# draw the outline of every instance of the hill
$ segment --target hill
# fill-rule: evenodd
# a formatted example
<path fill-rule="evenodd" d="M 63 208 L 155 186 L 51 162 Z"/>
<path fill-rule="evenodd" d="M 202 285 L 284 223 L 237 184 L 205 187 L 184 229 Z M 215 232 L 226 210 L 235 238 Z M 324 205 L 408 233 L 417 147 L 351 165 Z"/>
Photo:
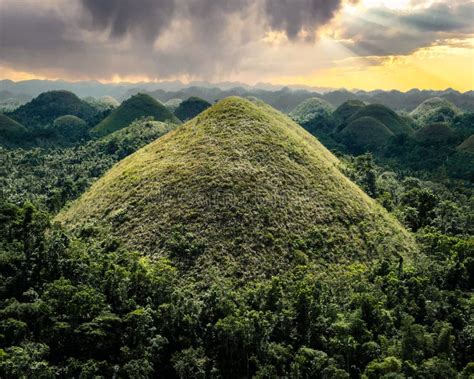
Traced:
<path fill-rule="evenodd" d="M 184 122 L 189 120 L 193 118 L 211 106 L 211 104 L 205 100 L 198 97 L 191 97 L 181 102 L 176 109 L 174 113 L 177 118 Z"/>
<path fill-rule="evenodd" d="M 295 107 L 289 115 L 296 122 L 302 126 L 307 130 L 311 132 L 317 129 L 325 129 L 332 127 L 331 118 L 334 108 L 330 103 L 325 100 L 314 97 L 304 101 Z"/>
<path fill-rule="evenodd" d="M 27 129 L 22 125 L 4 114 L 0 113 L 0 143 L 12 143 L 21 142 L 21 139 L 25 137 L 27 133 Z"/>
<path fill-rule="evenodd" d="M 50 124 L 57 118 L 61 116 L 68 115 L 76 116 L 88 122 L 93 120 L 97 112 L 91 105 L 77 97 L 73 92 L 62 91 L 52 91 L 43 93 L 26 104 L 21 106 L 10 114 L 10 117 L 16 120 L 24 125 L 28 128 L 33 128 Z"/>
<path fill-rule="evenodd" d="M 356 113 L 367 105 L 365 103 L 359 100 L 348 100 L 339 106 L 333 113 L 333 117 L 335 121 L 337 126 L 345 125 L 350 118 Z"/>
<path fill-rule="evenodd" d="M 363 117 L 371 117 L 375 119 L 386 126 L 392 133 L 396 134 L 409 134 L 413 133 L 413 129 L 396 113 L 392 110 L 385 106 L 378 104 L 370 104 L 361 109 L 351 116 L 348 121 L 349 123 Z"/>
<path fill-rule="evenodd" d="M 88 133 L 88 126 L 86 122 L 80 118 L 72 115 L 64 115 L 66 116 L 61 116 L 54 120 L 53 124 L 50 128 L 56 136 L 71 142 L 77 141 L 86 137 Z"/>
<path fill-rule="evenodd" d="M 424 125 L 431 123 L 450 122 L 454 120 L 454 118 L 462 113 L 461 110 L 448 100 L 443 98 L 438 97 L 434 97 L 426 100 L 413 110 L 410 114 L 419 124 Z"/>
<path fill-rule="evenodd" d="M 163 103 L 170 111 L 170 112 L 174 113 L 183 100 L 178 98 L 172 98 Z"/>
<path fill-rule="evenodd" d="M 157 257 L 168 256 L 183 272 L 198 276 L 214 275 L 217 270 L 234 278 L 247 278 L 279 272 L 303 259 L 344 262 L 355 260 L 364 261 L 407 254 L 414 247 L 410 235 L 375 202 L 338 170 L 339 161 L 313 137 L 284 115 L 267 105 L 238 98 L 228 98 L 213 106 L 195 118 L 123 160 L 109 171 L 85 194 L 56 218 L 69 229 L 78 232 L 85 227 L 97 227 L 121 241 L 129 248 Z"/>
<path fill-rule="evenodd" d="M 339 134 L 345 145 L 353 151 L 359 152 L 365 150 L 375 150 L 385 145 L 394 134 L 394 133 L 383 124 L 377 120 L 371 117 L 362 117 L 353 121 L 342 130 Z"/>
<path fill-rule="evenodd" d="M 169 121 L 179 123 L 179 120 L 163 105 L 153 98 L 148 95 L 140 93 L 131 97 L 125 101 L 108 116 L 91 130 L 92 135 L 103 136 L 126 127 L 132 123 L 135 120 L 142 117 L 152 117 L 157 121 Z"/>
<path fill-rule="evenodd" d="M 474 134 L 473 134 L 461 143 L 457 148 L 458 150 L 467 152 L 472 153 L 474 153 Z"/>
<path fill-rule="evenodd" d="M 438 144 L 443 143 L 445 144 L 454 141 L 456 137 L 454 132 L 452 128 L 448 124 L 444 123 L 435 123 L 426 126 L 422 128 L 415 133 L 415 137 L 418 141 L 431 144 L 433 143 Z"/>

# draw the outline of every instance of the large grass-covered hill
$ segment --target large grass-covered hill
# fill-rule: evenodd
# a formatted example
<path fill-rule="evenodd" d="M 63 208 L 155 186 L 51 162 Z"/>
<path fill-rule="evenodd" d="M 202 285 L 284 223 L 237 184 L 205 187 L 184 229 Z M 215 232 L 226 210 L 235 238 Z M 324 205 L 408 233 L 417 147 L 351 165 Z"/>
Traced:
<path fill-rule="evenodd" d="M 43 93 L 26 104 L 23 105 L 8 115 L 28 128 L 33 128 L 52 124 L 55 119 L 61 116 L 68 115 L 76 116 L 88 122 L 93 120 L 97 113 L 96 109 L 85 101 L 80 99 L 74 93 L 67 91 L 62 90 L 58 91 L 52 91 Z"/>
<path fill-rule="evenodd" d="M 341 173 L 338 160 L 312 136 L 286 116 L 265 104 L 233 97 L 223 100 L 190 121 L 126 158 L 110 170 L 79 199 L 56 218 L 69 229 L 78 232 L 97 228 L 116 238 L 130 248 L 155 257 L 166 256 L 186 272 L 200 277 L 219 271 L 235 278 L 245 278 L 276 273 L 307 260 L 341 262 L 403 256 L 414 249 L 412 238 L 386 211 Z"/>
<path fill-rule="evenodd" d="M 345 145 L 354 151 L 372 150 L 380 148 L 384 146 L 394 134 L 393 132 L 382 123 L 373 117 L 361 117 L 350 123 L 340 132 L 340 136 Z"/>
<path fill-rule="evenodd" d="M 181 123 L 166 107 L 150 96 L 145 94 L 139 93 L 126 100 L 108 116 L 93 128 L 91 130 L 91 134 L 98 136 L 106 135 L 126 127 L 131 124 L 134 120 L 144 117 L 152 117 L 157 121 L 169 121 L 177 123 Z"/>

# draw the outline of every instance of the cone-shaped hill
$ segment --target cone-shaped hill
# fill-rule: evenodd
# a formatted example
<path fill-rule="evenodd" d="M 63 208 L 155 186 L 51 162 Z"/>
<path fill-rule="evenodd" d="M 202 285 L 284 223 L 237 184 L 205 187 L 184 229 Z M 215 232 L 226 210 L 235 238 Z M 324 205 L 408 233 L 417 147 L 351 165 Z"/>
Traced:
<path fill-rule="evenodd" d="M 139 93 L 126 100 L 108 116 L 93 128 L 91 130 L 92 135 L 103 136 L 126 127 L 132 123 L 135 120 L 142 117 L 152 117 L 157 121 L 168 121 L 176 123 L 181 123 L 165 106 L 150 96 L 145 94 Z"/>
<path fill-rule="evenodd" d="M 211 106 L 211 104 L 205 100 L 198 97 L 191 97 L 181 102 L 176 109 L 174 113 L 176 117 L 182 121 L 187 121 L 193 118 Z"/>
<path fill-rule="evenodd" d="M 467 152 L 472 153 L 474 153 L 474 134 L 473 134 L 461 143 L 457 148 L 458 150 Z"/>
<path fill-rule="evenodd" d="M 444 123 L 434 123 L 426 126 L 422 128 L 415 133 L 415 138 L 419 141 L 425 143 L 433 143 L 437 144 L 442 143 L 447 143 L 451 142 L 455 140 L 456 136 L 452 128 L 448 124 Z"/>
<path fill-rule="evenodd" d="M 352 122 L 343 129 L 340 133 L 340 135 L 347 146 L 357 150 L 362 150 L 366 149 L 370 150 L 379 148 L 387 143 L 390 138 L 395 134 L 383 124 L 377 120 L 371 117 L 361 117 Z"/>
<path fill-rule="evenodd" d="M 21 142 L 21 139 L 26 136 L 27 132 L 26 128 L 22 125 L 4 114 L 0 113 L 0 143 L 17 142 Z"/>
<path fill-rule="evenodd" d="M 413 110 L 410 114 L 416 121 L 422 125 L 425 125 L 430 123 L 445 122 L 451 122 L 454 118 L 463 112 L 452 103 L 448 100 L 443 98 L 436 97 L 434 98 L 430 98 L 426 100 Z"/>
<path fill-rule="evenodd" d="M 92 106 L 85 101 L 78 98 L 74 93 L 68 91 L 60 90 L 46 92 L 41 94 L 30 102 L 20 107 L 11 113 L 11 117 L 29 128 L 51 124 L 58 117 L 66 115 L 74 115 L 88 122 L 94 119 L 97 112 Z"/>
<path fill-rule="evenodd" d="M 301 103 L 294 108 L 290 114 L 290 117 L 295 121 L 300 124 L 304 124 L 312 121 L 316 118 L 321 117 L 329 117 L 332 113 L 334 111 L 334 107 L 330 103 L 323 99 L 314 97 L 306 100 Z"/>
<path fill-rule="evenodd" d="M 286 116 L 265 104 L 237 98 L 226 98 L 187 123 L 155 141 L 115 165 L 78 200 L 56 217 L 72 231 L 96 230 L 102 228 L 129 247 L 154 256 L 167 256 L 185 272 L 195 275 L 206 275 L 213 269 L 238 278 L 275 273 L 307 259 L 342 262 L 408 255 L 414 248 L 412 237 L 382 208 L 339 171 L 339 161 L 312 136 Z"/>
<path fill-rule="evenodd" d="M 333 117 L 335 121 L 337 126 L 345 125 L 349 119 L 356 113 L 367 105 L 365 103 L 359 100 L 348 100 L 339 106 L 333 113 Z"/>
<path fill-rule="evenodd" d="M 385 125 L 392 133 L 396 134 L 412 134 L 413 130 L 401 117 L 388 107 L 378 104 L 371 104 L 366 106 L 354 114 L 348 121 L 349 123 L 363 117 L 371 117 L 375 119 Z"/>

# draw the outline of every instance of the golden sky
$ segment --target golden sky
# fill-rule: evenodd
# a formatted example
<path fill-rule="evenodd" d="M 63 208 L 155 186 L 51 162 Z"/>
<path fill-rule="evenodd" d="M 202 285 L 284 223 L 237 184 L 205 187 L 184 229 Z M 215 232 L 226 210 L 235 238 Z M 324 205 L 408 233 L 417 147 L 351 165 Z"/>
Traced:
<path fill-rule="evenodd" d="M 45 2 L 0 0 L 0 79 L 22 80 L 33 79 L 96 80 L 104 82 L 130 82 L 180 80 L 184 82 L 203 80 L 213 82 L 238 81 L 250 84 L 265 82 L 284 85 L 295 84 L 310 86 L 355 89 L 396 89 L 405 91 L 412 88 L 433 89 L 453 88 L 462 91 L 474 90 L 474 1 L 467 0 L 293 0 L 288 8 L 272 0 L 235 0 L 225 7 L 208 0 L 196 0 L 192 6 L 185 0 L 136 0 L 130 9 L 122 9 L 125 3 L 112 0 L 97 3 L 84 0 L 49 0 Z"/>

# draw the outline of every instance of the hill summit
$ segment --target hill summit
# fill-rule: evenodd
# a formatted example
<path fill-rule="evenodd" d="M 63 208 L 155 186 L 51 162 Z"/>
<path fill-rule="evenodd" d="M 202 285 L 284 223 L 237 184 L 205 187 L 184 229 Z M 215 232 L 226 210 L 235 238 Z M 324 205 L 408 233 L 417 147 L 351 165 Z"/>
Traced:
<path fill-rule="evenodd" d="M 154 256 L 167 256 L 184 272 L 200 276 L 216 270 L 236 278 L 245 278 L 273 274 L 306 260 L 346 262 L 356 260 L 362 261 L 408 254 L 413 248 L 412 238 L 388 213 L 339 171 L 339 161 L 312 136 L 286 116 L 265 104 L 232 97 L 221 101 L 180 127 L 153 142 L 117 164 L 68 209 L 59 214 L 57 219 L 73 231 L 102 228 L 129 247 Z"/>
<path fill-rule="evenodd" d="M 91 105 L 77 97 L 74 93 L 63 90 L 44 92 L 30 102 L 20 107 L 11 113 L 10 117 L 14 119 L 29 128 L 40 126 L 45 126 L 52 123 L 55 119 L 61 116 L 68 115 L 76 116 L 88 122 L 94 118 L 97 112 Z"/>
<path fill-rule="evenodd" d="M 136 119 L 144 117 L 152 117 L 157 121 L 168 121 L 176 123 L 181 123 L 165 106 L 147 94 L 139 93 L 126 100 L 109 115 L 92 129 L 90 133 L 100 136 L 106 135 L 126 127 L 130 125 Z"/>

